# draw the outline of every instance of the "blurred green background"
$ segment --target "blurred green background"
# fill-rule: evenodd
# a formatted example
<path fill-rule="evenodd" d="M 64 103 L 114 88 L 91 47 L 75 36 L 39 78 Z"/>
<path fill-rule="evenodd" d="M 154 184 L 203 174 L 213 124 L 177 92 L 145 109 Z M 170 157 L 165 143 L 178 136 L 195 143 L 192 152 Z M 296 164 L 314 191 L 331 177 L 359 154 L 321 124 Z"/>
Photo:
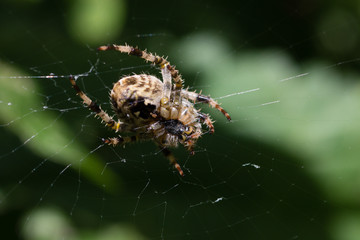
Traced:
<path fill-rule="evenodd" d="M 63 1 L 28 0 L 0 1 L 0 142 L 0 219 L 1 239 L 220 239 L 324 239 L 345 240 L 360 239 L 360 132 L 359 123 L 360 87 L 359 83 L 360 43 L 360 3 L 356 1 L 237 1 L 165 1 L 86 0 Z M 67 76 L 81 74 L 79 85 L 110 112 L 108 93 L 113 83 L 122 75 L 143 72 L 159 75 L 159 71 L 140 60 L 112 52 L 97 53 L 96 49 L 99 45 L 124 42 L 168 57 L 184 76 L 186 86 L 212 96 L 231 114 L 233 121 L 229 123 L 217 112 L 205 106 L 200 107 L 216 119 L 214 136 L 207 134 L 199 141 L 195 156 L 189 156 L 183 147 L 174 151 L 187 176 L 181 178 L 170 167 L 152 143 L 140 143 L 121 148 L 101 147 L 101 137 L 116 136 L 93 118 L 70 87 Z M 56 78 L 43 78 L 52 74 Z"/>

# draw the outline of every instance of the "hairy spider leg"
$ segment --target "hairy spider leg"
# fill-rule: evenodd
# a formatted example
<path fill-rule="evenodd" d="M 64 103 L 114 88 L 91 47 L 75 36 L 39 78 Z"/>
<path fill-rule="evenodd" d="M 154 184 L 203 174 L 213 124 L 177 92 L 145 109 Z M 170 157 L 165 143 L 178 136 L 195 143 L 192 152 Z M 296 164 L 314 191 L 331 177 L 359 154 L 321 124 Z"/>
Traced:
<path fill-rule="evenodd" d="M 104 111 L 96 102 L 91 100 L 79 87 L 76 83 L 74 76 L 70 76 L 70 81 L 77 94 L 83 101 L 86 106 L 98 116 L 105 122 L 107 126 L 116 131 L 116 132 L 119 131 L 123 124 L 119 121 L 117 122 Z"/>
<path fill-rule="evenodd" d="M 213 134 L 215 130 L 214 129 L 213 122 L 209 116 L 210 115 L 200 112 L 198 112 L 200 119 L 201 122 L 207 125 L 209 129 L 211 134 Z"/>
<path fill-rule="evenodd" d="M 177 162 L 176 159 L 169 149 L 165 147 L 159 145 L 159 146 L 161 149 L 161 150 L 165 157 L 169 159 L 170 163 L 171 164 L 176 168 L 180 175 L 183 176 L 184 176 L 184 173 L 180 166 Z"/>
<path fill-rule="evenodd" d="M 195 103 L 196 102 L 206 103 L 210 105 L 212 108 L 216 108 L 218 110 L 230 121 L 231 119 L 230 115 L 213 99 L 211 97 L 193 92 L 185 90 L 181 90 L 183 91 L 181 93 L 184 98 L 189 99 Z"/>
<path fill-rule="evenodd" d="M 115 50 L 130 55 L 139 57 L 147 61 L 159 66 L 162 71 L 163 78 L 164 84 L 164 90 L 166 87 L 166 91 L 164 91 L 164 96 L 168 95 L 171 91 L 171 82 L 164 74 L 164 68 L 168 69 L 174 82 L 174 96 L 173 103 L 177 106 L 181 106 L 181 91 L 183 87 L 183 81 L 180 74 L 179 74 L 178 70 L 176 70 L 174 66 L 170 65 L 170 62 L 165 59 L 165 58 L 149 53 L 145 50 L 141 50 L 128 45 L 120 45 L 111 44 L 99 47 L 98 50 L 103 51 L 111 50 Z M 179 107 L 178 108 L 179 111 Z"/>
<path fill-rule="evenodd" d="M 128 136 L 123 137 L 119 136 L 111 138 L 104 139 L 103 137 L 102 141 L 105 143 L 114 147 L 118 145 L 122 145 L 127 143 L 136 142 L 140 140 L 144 140 L 143 135 L 139 134 L 138 135 Z"/>
<path fill-rule="evenodd" d="M 168 66 L 165 64 L 161 69 L 163 84 L 163 92 L 162 97 L 160 101 L 160 110 L 161 116 L 165 117 L 166 118 L 170 118 L 171 111 L 170 104 L 171 92 L 172 88 L 171 73 L 166 66 Z"/>
<path fill-rule="evenodd" d="M 163 88 L 163 94 L 162 99 L 169 100 L 170 100 L 171 93 L 172 79 L 171 73 L 167 67 L 166 66 L 168 65 L 165 65 L 162 69 L 161 67 L 162 78 L 164 87 Z"/>

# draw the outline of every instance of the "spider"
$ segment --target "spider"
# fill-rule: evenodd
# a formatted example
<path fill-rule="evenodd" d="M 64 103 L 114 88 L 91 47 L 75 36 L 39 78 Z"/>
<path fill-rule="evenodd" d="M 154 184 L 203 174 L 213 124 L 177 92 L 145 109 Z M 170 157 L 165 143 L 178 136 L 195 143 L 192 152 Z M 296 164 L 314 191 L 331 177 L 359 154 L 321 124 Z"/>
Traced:
<path fill-rule="evenodd" d="M 177 147 L 179 143 L 187 147 L 191 154 L 194 154 L 194 145 L 198 139 L 203 135 L 202 124 L 205 124 L 208 128 L 210 133 L 214 133 L 214 127 L 209 115 L 201 112 L 194 107 L 194 102 L 207 103 L 212 107 L 217 109 L 230 121 L 231 119 L 229 115 L 214 99 L 199 93 L 193 92 L 183 89 L 183 81 L 178 71 L 167 59 L 139 49 L 126 45 L 118 45 L 113 44 L 105 46 L 99 46 L 98 51 L 115 50 L 130 55 L 139 57 L 159 67 L 161 71 L 163 82 L 154 76 L 145 74 L 125 76 L 115 83 L 110 93 L 110 97 L 113 111 L 117 114 L 118 120 L 117 122 L 103 110 L 96 102 L 91 100 L 79 87 L 76 83 L 76 78 L 70 75 L 70 81 L 77 94 L 83 101 L 85 105 L 99 117 L 110 128 L 116 132 L 126 133 L 130 133 L 130 136 L 119 136 L 110 138 L 102 139 L 105 144 L 116 146 L 140 140 L 152 140 L 158 145 L 165 156 L 177 170 L 182 177 L 185 174 L 169 149 L 171 147 Z"/>

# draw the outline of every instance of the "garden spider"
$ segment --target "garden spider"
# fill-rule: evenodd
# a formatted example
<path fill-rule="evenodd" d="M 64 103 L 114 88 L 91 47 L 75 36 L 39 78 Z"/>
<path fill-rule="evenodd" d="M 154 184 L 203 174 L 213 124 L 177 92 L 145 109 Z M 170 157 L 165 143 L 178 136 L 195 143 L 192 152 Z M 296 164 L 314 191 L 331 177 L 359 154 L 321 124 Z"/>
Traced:
<path fill-rule="evenodd" d="M 119 136 L 111 138 L 102 139 L 104 143 L 115 146 L 140 140 L 154 140 L 165 156 L 169 159 L 171 164 L 175 167 L 181 176 L 185 174 L 170 151 L 168 147 L 176 147 L 179 143 L 187 147 L 191 154 L 195 154 L 193 148 L 195 143 L 203 133 L 201 124 L 205 124 L 209 129 L 210 133 L 214 133 L 214 128 L 213 123 L 208 114 L 203 113 L 194 108 L 194 104 L 188 101 L 206 103 L 222 112 L 229 121 L 231 120 L 229 114 L 214 100 L 210 97 L 183 89 L 183 81 L 178 71 L 164 58 L 127 45 L 115 45 L 99 46 L 98 51 L 115 50 L 130 55 L 139 57 L 160 67 L 163 81 L 161 81 L 154 76 L 145 74 L 126 76 L 115 83 L 110 95 L 112 107 L 119 120 L 117 122 L 111 117 L 95 102 L 90 99 L 79 87 L 76 83 L 75 78 L 71 76 L 70 81 L 77 94 L 83 100 L 85 105 L 105 122 L 106 125 L 116 132 L 124 132 L 133 133 L 132 136 Z"/>

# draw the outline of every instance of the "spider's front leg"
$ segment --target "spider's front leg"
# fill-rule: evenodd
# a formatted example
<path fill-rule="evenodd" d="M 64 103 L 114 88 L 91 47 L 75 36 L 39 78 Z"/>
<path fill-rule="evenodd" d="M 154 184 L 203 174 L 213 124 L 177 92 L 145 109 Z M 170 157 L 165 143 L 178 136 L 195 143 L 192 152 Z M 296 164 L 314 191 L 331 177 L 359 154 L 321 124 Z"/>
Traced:
<path fill-rule="evenodd" d="M 76 83 L 74 76 L 70 76 L 70 81 L 72 85 L 76 92 L 91 111 L 92 111 L 98 116 L 105 122 L 107 126 L 116 131 L 116 132 L 120 130 L 123 124 L 119 121 L 115 122 L 115 120 L 106 113 L 96 102 L 91 100 L 79 87 Z"/>
<path fill-rule="evenodd" d="M 174 99 L 173 100 L 171 95 L 172 91 L 172 77 L 169 63 L 165 63 L 165 64 L 161 66 L 161 70 L 163 82 L 163 90 L 162 97 L 160 101 L 160 114 L 163 118 L 168 119 L 178 119 L 181 106 L 181 101 L 180 94 L 178 98 L 174 97 Z M 175 91 L 175 95 L 176 97 L 176 93 Z"/>

